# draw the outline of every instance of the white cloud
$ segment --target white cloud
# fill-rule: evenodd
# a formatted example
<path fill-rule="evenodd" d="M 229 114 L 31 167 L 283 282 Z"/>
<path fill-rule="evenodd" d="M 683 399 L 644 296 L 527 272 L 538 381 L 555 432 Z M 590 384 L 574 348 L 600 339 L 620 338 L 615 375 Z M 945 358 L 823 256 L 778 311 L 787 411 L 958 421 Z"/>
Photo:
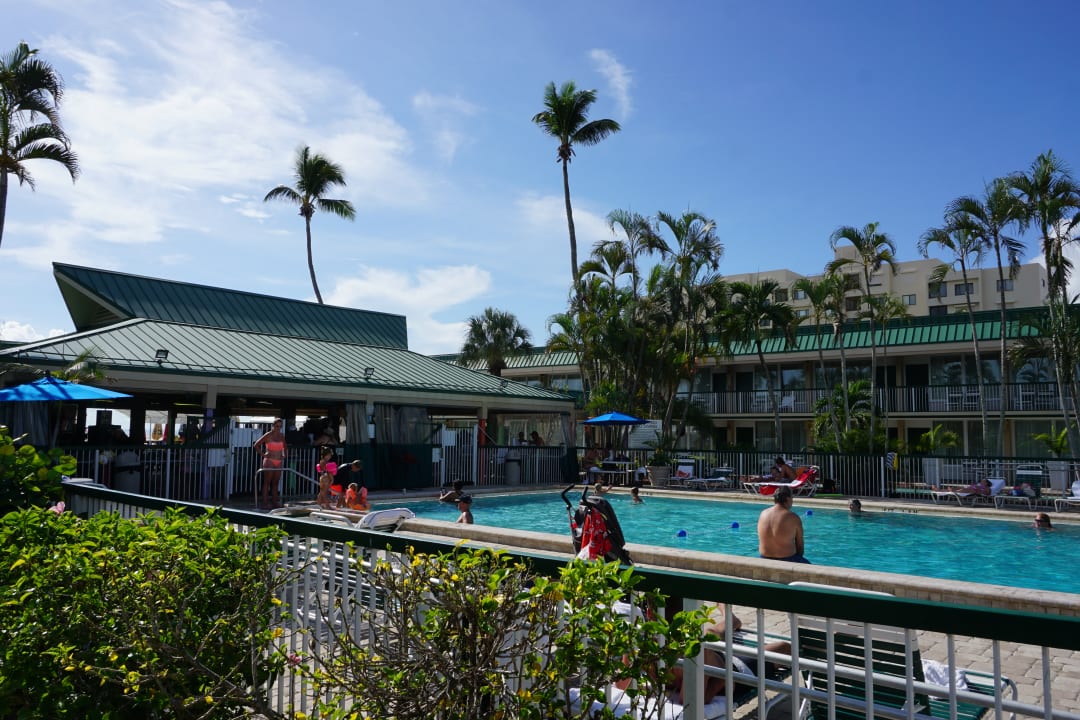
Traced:
<path fill-rule="evenodd" d="M 515 202 L 521 216 L 522 223 L 535 234 L 549 238 L 560 238 L 561 244 L 552 246 L 565 248 L 568 254 L 568 231 L 564 198 L 560 196 L 524 195 Z M 605 218 L 589 211 L 583 207 L 576 205 L 572 208 L 578 247 L 578 263 L 589 256 L 595 243 L 611 239 L 611 233 Z"/>
<path fill-rule="evenodd" d="M 619 62 L 611 52 L 601 49 L 592 49 L 589 54 L 598 72 L 606 79 L 609 91 L 614 95 L 620 116 L 624 120 L 629 116 L 632 109 L 630 90 L 633 80 L 627 68 Z"/>
<path fill-rule="evenodd" d="M 245 203 L 243 206 L 237 209 L 238 213 L 243 216 L 255 219 L 264 219 L 272 216 L 270 213 L 251 203 Z"/>
<path fill-rule="evenodd" d="M 39 179 L 39 192 L 56 201 L 58 210 L 48 220 L 49 227 L 66 215 L 77 226 L 82 243 L 144 244 L 165 241 L 173 229 L 192 229 L 192 222 L 215 227 L 206 217 L 214 198 L 222 205 L 249 204 L 240 215 L 262 221 L 275 211 L 255 209 L 270 186 L 291 182 L 291 161 L 297 145 L 305 142 L 344 166 L 349 185 L 341 194 L 360 206 L 408 206 L 425 202 L 427 181 L 408 161 L 411 145 L 406 131 L 375 101 L 339 71 L 289 54 L 287 48 L 257 36 L 252 14 L 221 3 L 167 0 L 152 5 L 128 7 L 121 18 L 82 7 L 85 36 L 51 36 L 44 45 L 55 62 L 67 59 L 77 69 L 65 71 L 66 91 L 61 113 L 84 172 L 74 188 L 62 173 L 45 171 Z M 14 259 L 38 262 L 33 252 Z M 74 263 L 70 253 L 50 258 Z M 334 113 L 317 112 L 330 105 Z"/>
<path fill-rule="evenodd" d="M 47 334 L 43 335 L 39 332 L 31 325 L 13 320 L 0 321 L 0 340 L 11 342 L 31 342 L 43 339 L 46 337 L 54 337 L 65 334 L 65 330 L 55 329 L 50 329 Z"/>
<path fill-rule="evenodd" d="M 407 318 L 410 350 L 421 353 L 447 352 L 447 347 L 459 347 L 464 340 L 465 322 L 442 322 L 435 317 L 444 311 L 484 295 L 492 287 L 491 273 L 471 265 L 421 268 L 412 275 L 383 268 L 361 267 L 357 277 L 339 277 L 334 280 L 333 289 L 324 296 L 328 304 L 403 315 Z"/>
<path fill-rule="evenodd" d="M 414 110 L 431 133 L 440 158 L 447 163 L 452 162 L 460 147 L 468 142 L 468 138 L 463 129 L 464 119 L 478 114 L 479 110 L 477 106 L 458 96 L 434 95 L 424 90 L 413 97 L 412 102 Z"/>

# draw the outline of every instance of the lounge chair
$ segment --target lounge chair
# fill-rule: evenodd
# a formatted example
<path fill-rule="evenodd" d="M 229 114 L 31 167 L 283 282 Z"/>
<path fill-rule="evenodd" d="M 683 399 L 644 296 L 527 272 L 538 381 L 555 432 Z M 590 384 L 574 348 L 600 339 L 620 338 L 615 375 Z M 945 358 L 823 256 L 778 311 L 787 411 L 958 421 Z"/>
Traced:
<path fill-rule="evenodd" d="M 683 705 L 666 698 L 659 705 L 655 700 L 639 701 L 635 709 L 626 690 L 613 685 L 606 689 L 606 703 L 593 702 L 593 712 L 598 713 L 606 707 L 612 711 L 615 718 L 682 720 L 684 713 Z M 736 710 L 756 700 L 758 696 L 758 679 L 753 669 L 751 659 L 738 653 L 732 655 L 732 674 L 735 681 L 732 688 L 732 704 Z M 708 720 L 720 720 L 727 717 L 728 700 L 726 692 L 719 694 L 703 706 L 704 712 L 702 717 Z M 720 677 L 726 674 L 726 667 L 703 664 L 705 674 Z M 767 681 L 782 681 L 791 674 L 785 669 L 766 675 Z M 769 699 L 765 704 L 766 712 L 779 702 L 786 700 L 786 696 L 780 695 Z M 579 708 L 579 690 L 573 687 L 570 691 L 572 707 Z M 704 643 L 707 647 L 723 652 L 721 643 Z M 749 653 L 754 651 L 749 648 L 742 648 Z M 736 633 L 736 646 L 740 642 Z"/>
<path fill-rule="evenodd" d="M 671 485 L 690 487 L 692 483 L 699 480 L 695 475 L 695 471 L 693 465 L 679 465 L 671 477 Z"/>
<path fill-rule="evenodd" d="M 930 491 L 931 498 L 935 504 L 941 501 L 947 502 L 950 498 L 956 500 L 959 505 L 963 505 L 965 500 L 970 499 L 970 504 L 974 505 L 979 502 L 997 503 L 995 498 L 1000 495 L 1005 486 L 1005 478 L 989 478 L 990 488 L 989 494 L 985 494 L 969 491 L 965 488 L 956 488 Z"/>
<path fill-rule="evenodd" d="M 997 681 L 991 674 L 969 669 L 955 672 L 935 663 L 934 667 L 944 678 L 941 684 L 928 683 L 915 630 L 807 616 L 795 616 L 793 631 L 804 685 L 798 717 L 822 720 L 830 719 L 828 689 L 833 686 L 835 709 L 834 718 L 841 720 L 863 720 L 868 717 L 888 717 L 887 712 L 905 714 L 908 710 L 935 718 L 950 718 L 950 692 L 955 692 L 957 720 L 978 720 L 993 708 L 996 695 L 1010 693 L 1013 701 L 1017 696 L 1016 683 L 1002 675 Z M 887 594 L 843 588 L 834 588 L 867 595 Z"/>
<path fill-rule="evenodd" d="M 744 488 L 749 494 L 766 495 L 773 495 L 779 487 L 787 487 L 791 489 L 794 496 L 809 497 L 815 493 L 817 488 L 816 481 L 819 470 L 817 466 L 809 466 L 800 473 L 795 480 L 785 483 L 772 481 L 752 483 L 743 483 Z"/>
<path fill-rule="evenodd" d="M 1067 508 L 1076 507 L 1080 507 L 1080 480 L 1075 480 L 1069 489 L 1071 494 L 1058 498 L 1054 498 L 1054 505 L 1055 511 L 1060 512 Z"/>
<path fill-rule="evenodd" d="M 353 528 L 386 532 L 394 532 L 405 520 L 415 517 L 414 513 L 406 508 L 390 508 L 362 513 L 343 510 L 320 510 L 312 511 L 309 516 L 312 519 Z"/>

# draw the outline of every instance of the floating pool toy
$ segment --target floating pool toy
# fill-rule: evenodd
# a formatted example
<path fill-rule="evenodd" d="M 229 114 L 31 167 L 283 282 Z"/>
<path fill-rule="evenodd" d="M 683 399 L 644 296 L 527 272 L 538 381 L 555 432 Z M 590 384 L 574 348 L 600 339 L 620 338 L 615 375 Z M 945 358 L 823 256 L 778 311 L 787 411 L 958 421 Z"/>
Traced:
<path fill-rule="evenodd" d="M 681 529 L 677 532 L 676 536 L 682 538 L 688 537 L 687 536 L 687 532 L 685 529 Z"/>
<path fill-rule="evenodd" d="M 731 529 L 739 529 L 740 525 L 738 522 L 732 522 L 731 527 Z"/>
<path fill-rule="evenodd" d="M 813 515 L 813 511 L 811 510 L 806 510 L 805 515 L 807 516 L 811 516 Z"/>

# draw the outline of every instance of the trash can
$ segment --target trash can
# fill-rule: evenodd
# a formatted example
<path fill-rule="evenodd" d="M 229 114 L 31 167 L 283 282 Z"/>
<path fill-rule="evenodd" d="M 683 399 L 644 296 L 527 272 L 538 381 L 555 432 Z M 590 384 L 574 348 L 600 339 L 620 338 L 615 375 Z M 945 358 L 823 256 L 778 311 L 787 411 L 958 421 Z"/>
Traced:
<path fill-rule="evenodd" d="M 519 485 L 521 481 L 521 459 L 516 459 L 508 457 L 505 462 L 505 481 L 507 485 Z"/>

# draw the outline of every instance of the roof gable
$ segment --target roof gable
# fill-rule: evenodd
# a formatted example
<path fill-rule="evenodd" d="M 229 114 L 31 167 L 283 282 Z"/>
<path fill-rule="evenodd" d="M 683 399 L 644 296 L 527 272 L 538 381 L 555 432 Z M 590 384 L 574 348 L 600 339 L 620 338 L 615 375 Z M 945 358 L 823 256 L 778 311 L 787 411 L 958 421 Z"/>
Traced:
<path fill-rule="evenodd" d="M 303 301 L 58 263 L 54 263 L 54 274 L 77 331 L 93 330 L 127 320 L 138 318 L 299 338 L 319 339 L 381 347 L 407 349 L 407 327 L 405 316 L 324 305 Z"/>

